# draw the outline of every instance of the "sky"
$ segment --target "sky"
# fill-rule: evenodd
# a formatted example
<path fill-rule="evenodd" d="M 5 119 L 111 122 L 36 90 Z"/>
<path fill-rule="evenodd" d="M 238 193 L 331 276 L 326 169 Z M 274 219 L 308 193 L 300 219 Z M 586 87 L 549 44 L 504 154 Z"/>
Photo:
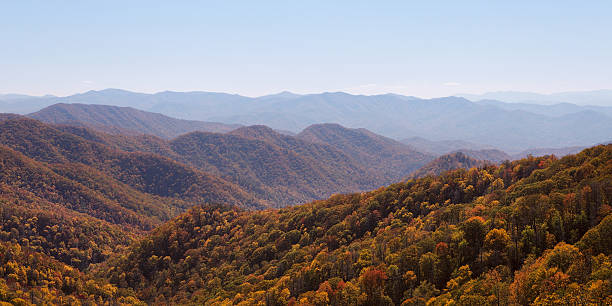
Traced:
<path fill-rule="evenodd" d="M 260 1 L 52 1 L 3 1 L 0 5 L 0 93 L 50 94 L 63 96 L 98 89 L 115 88 L 152 93 L 166 90 L 181 91 L 213 91 L 258 96 L 287 90 L 298 93 L 341 91 L 357 94 L 395 93 L 423 97 L 447 96 L 458 93 L 482 93 L 492 91 L 529 91 L 543 93 L 612 88 L 612 1 Z"/>

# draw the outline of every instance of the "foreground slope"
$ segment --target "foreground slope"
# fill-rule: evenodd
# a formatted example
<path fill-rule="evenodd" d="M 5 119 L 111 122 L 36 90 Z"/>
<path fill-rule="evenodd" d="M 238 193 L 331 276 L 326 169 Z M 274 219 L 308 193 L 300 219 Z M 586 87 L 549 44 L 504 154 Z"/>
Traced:
<path fill-rule="evenodd" d="M 221 206 L 199 206 L 162 226 L 131 247 L 128 253 L 107 263 L 100 273 L 119 286 L 136 290 L 141 298 L 151 303 L 231 303 L 245 305 L 260 303 L 272 305 L 298 304 L 371 305 L 441 305 L 456 303 L 466 305 L 547 304 L 608 304 L 612 302 L 610 277 L 612 273 L 612 207 L 612 145 L 594 147 L 560 159 L 551 156 L 526 159 L 478 169 L 460 169 L 437 176 L 399 183 L 367 193 L 334 196 L 328 200 L 277 210 L 248 212 Z"/>
<path fill-rule="evenodd" d="M 56 261 L 49 257 L 17 244 L 0 241 L 0 304 L 5 305 L 66 305 L 100 305 L 104 304 L 123 305 L 145 305 L 136 298 L 133 293 L 123 291 L 103 280 L 93 278 L 77 270 Z"/>

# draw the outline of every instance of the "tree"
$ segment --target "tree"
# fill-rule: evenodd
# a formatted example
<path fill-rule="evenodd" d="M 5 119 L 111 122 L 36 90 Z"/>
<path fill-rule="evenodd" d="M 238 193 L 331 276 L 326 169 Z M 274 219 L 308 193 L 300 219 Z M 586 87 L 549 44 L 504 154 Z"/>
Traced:
<path fill-rule="evenodd" d="M 359 283 L 362 290 L 366 295 L 366 305 L 382 305 L 382 301 L 389 298 L 384 296 L 385 281 L 386 281 L 388 277 L 384 271 L 374 267 L 369 267 L 362 273 L 359 279 Z"/>
<path fill-rule="evenodd" d="M 472 259 L 475 259 L 479 254 L 482 247 L 486 232 L 486 228 L 484 218 L 477 216 L 468 219 L 462 224 L 461 228 L 464 233 L 464 238 L 465 238 L 472 253 L 471 252 Z"/>
<path fill-rule="evenodd" d="M 510 237 L 505 229 L 493 229 L 485 236 L 484 246 L 486 250 L 490 251 L 490 254 L 488 260 L 491 267 L 507 263 L 507 249 L 510 242 Z"/>

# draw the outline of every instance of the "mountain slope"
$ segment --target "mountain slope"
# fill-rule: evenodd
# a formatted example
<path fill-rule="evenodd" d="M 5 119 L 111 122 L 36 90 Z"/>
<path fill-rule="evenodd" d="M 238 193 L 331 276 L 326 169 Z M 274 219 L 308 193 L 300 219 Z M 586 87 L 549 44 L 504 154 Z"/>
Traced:
<path fill-rule="evenodd" d="M 610 276 L 612 264 L 609 236 L 612 192 L 612 145 L 595 147 L 561 159 L 550 157 L 531 158 L 468 171 L 461 168 L 436 177 L 429 177 L 396 184 L 370 192 L 335 196 L 329 199 L 279 210 L 248 212 L 221 206 L 198 206 L 154 231 L 145 239 L 132 246 L 127 253 L 106 263 L 99 271 L 114 283 L 139 292 L 139 297 L 150 303 L 301 304 L 386 305 L 393 304 L 442 305 L 450 303 L 477 305 L 505 303 L 526 305 L 539 302 L 547 304 L 576 303 L 608 304 L 612 302 Z"/>
<path fill-rule="evenodd" d="M 155 222 L 122 205 L 129 206 L 135 204 L 128 201 L 121 203 L 106 198 L 97 191 L 88 188 L 76 182 L 58 174 L 44 165 L 29 158 L 4 146 L 0 146 L 0 155 L 2 162 L 0 170 L 2 176 L 0 183 L 10 186 L 20 192 L 28 192 L 45 200 L 60 204 L 72 210 L 87 213 L 96 218 L 120 225 L 132 225 L 137 228 L 150 230 Z"/>
<path fill-rule="evenodd" d="M 56 164 L 78 163 L 96 170 L 140 192 L 156 196 L 199 202 L 211 202 L 241 205 L 260 208 L 265 207 L 259 200 L 254 198 L 239 187 L 222 179 L 210 175 L 156 154 L 135 152 L 129 153 L 117 150 L 96 142 L 86 140 L 78 136 L 64 132 L 34 120 L 25 119 L 9 120 L 0 123 L 0 143 L 6 145 L 27 156 L 41 162 Z"/>
<path fill-rule="evenodd" d="M 396 155 L 384 156 L 373 150 L 359 160 L 352 157 L 341 148 L 328 144 L 310 141 L 296 137 L 281 134 L 265 126 L 257 126 L 243 127 L 226 134 L 217 134 L 197 132 L 186 134 L 169 141 L 150 136 L 107 135 L 82 128 L 66 126 L 59 126 L 57 128 L 121 150 L 150 152 L 162 155 L 233 182 L 260 198 L 265 199 L 276 206 L 286 206 L 328 197 L 332 194 L 353 192 L 375 188 L 383 184 L 402 179 L 411 168 L 406 169 L 405 166 L 421 166 L 426 162 L 418 159 L 423 155 L 411 150 L 403 151 L 406 147 L 372 133 L 359 145 L 374 146 L 380 143 L 388 148 L 397 145 L 403 159 L 395 160 Z M 372 167 L 373 162 L 383 165 L 388 162 L 398 164 L 408 160 L 411 165 L 402 165 L 403 170 L 390 167 Z"/>
<path fill-rule="evenodd" d="M 432 156 L 416 151 L 410 147 L 388 138 L 373 133 L 364 129 L 348 129 L 336 124 L 321 124 L 310 126 L 297 135 L 296 137 L 307 141 L 326 144 L 334 147 L 366 166 L 389 174 L 393 181 L 396 181 L 412 172 L 433 158 Z"/>
<path fill-rule="evenodd" d="M 220 123 L 176 119 L 156 113 L 147 112 L 128 107 L 122 107 L 103 105 L 73 104 L 66 104 L 60 103 L 45 108 L 28 116 L 46 123 L 80 125 L 101 130 L 105 132 L 122 133 L 138 133 L 154 135 L 164 138 L 172 138 L 182 134 L 194 131 L 227 132 L 239 127 L 239 125 L 228 125 Z"/>
<path fill-rule="evenodd" d="M 483 167 L 489 163 L 488 161 L 476 159 L 463 152 L 456 152 L 444 155 L 443 155 L 430 162 L 409 175 L 409 178 L 419 178 L 427 176 L 437 176 L 447 171 L 464 168 L 465 169 Z"/>
<path fill-rule="evenodd" d="M 79 271 L 54 260 L 45 255 L 14 243 L 0 242 L 0 304 L 6 305 L 58 305 L 67 303 L 74 304 L 110 304 L 135 305 L 143 303 L 134 297 L 134 293 L 120 291 L 114 286 L 103 280 L 93 278 Z"/>
<path fill-rule="evenodd" d="M 180 156 L 180 160 L 198 168 L 236 183 L 259 197 L 269 200 L 277 206 L 287 206 L 325 197 L 337 192 L 346 192 L 362 190 L 373 185 L 377 177 L 369 178 L 364 175 L 362 168 L 346 160 L 340 152 L 332 151 L 328 148 L 292 140 L 291 136 L 284 136 L 270 130 L 278 140 L 277 145 L 271 140 L 261 140 L 250 137 L 246 138 L 234 134 L 226 135 L 196 132 L 181 136 L 170 142 L 170 148 Z M 290 143 L 279 143 L 281 139 Z"/>

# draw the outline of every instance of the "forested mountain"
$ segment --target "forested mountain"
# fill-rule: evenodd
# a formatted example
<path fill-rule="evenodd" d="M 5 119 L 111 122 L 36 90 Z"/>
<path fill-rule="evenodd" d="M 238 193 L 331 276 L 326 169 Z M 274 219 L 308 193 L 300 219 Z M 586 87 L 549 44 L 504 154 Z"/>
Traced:
<path fill-rule="evenodd" d="M 488 164 L 493 163 L 490 161 L 474 158 L 463 152 L 456 152 L 443 155 L 438 157 L 417 170 L 413 172 L 409 175 L 409 178 L 418 178 L 428 176 L 437 176 L 447 171 L 461 168 L 466 169 L 483 167 Z"/>
<path fill-rule="evenodd" d="M 169 144 L 171 149 L 180 156 L 180 160 L 198 168 L 236 183 L 261 198 L 268 200 L 276 206 L 292 205 L 326 197 L 334 193 L 362 190 L 371 188 L 386 177 L 375 172 L 369 171 L 358 163 L 351 162 L 345 155 L 331 148 L 320 145 L 318 146 L 297 140 L 293 143 L 276 145 L 272 142 L 248 137 L 197 132 L 193 132 L 173 139 Z M 280 139 L 290 139 L 290 136 L 284 136 L 268 130 Z M 371 178 L 367 174 L 374 174 Z"/>
<path fill-rule="evenodd" d="M 0 300 L 20 304 L 24 300 L 33 303 L 47 302 L 60 304 L 74 301 L 100 303 L 138 303 L 131 293 L 120 290 L 104 281 L 85 276 L 80 271 L 84 271 L 118 253 L 136 238 L 194 205 L 205 203 L 222 203 L 253 208 L 265 208 L 266 202 L 255 197 L 233 184 L 162 156 L 149 153 L 122 151 L 111 142 L 107 145 L 78 136 L 78 132 L 85 137 L 105 139 L 132 139 L 128 136 L 109 135 L 78 127 L 61 126 L 57 128 L 20 116 L 6 116 L 0 124 L 0 250 Z"/>
<path fill-rule="evenodd" d="M 0 122 L 3 121 L 7 120 L 20 118 L 21 116 L 16 114 L 6 113 L 0 113 Z"/>
<path fill-rule="evenodd" d="M 408 146 L 394 140 L 373 133 L 365 129 L 351 129 L 343 127 L 337 124 L 319 124 L 308 127 L 295 137 L 317 143 L 328 144 L 347 154 L 352 158 L 371 168 L 391 174 L 398 178 L 403 177 L 417 169 L 422 165 L 431 160 L 432 156 L 419 152 Z"/>
<path fill-rule="evenodd" d="M 328 197 L 335 193 L 344 193 L 368 190 L 400 180 L 433 158 L 432 156 L 415 151 L 406 146 L 387 138 L 379 136 L 365 130 L 352 130 L 337 126 L 337 142 L 328 144 L 315 140 L 281 134 L 265 126 L 243 127 L 226 134 L 195 132 L 183 135 L 169 141 L 152 136 L 109 135 L 83 128 L 68 126 L 56 126 L 57 129 L 121 150 L 133 152 L 139 151 L 159 154 L 237 184 L 253 195 L 268 202 L 271 206 L 279 207 L 297 204 Z M 351 130 L 364 137 L 350 137 Z M 322 135 L 327 135 L 327 131 L 321 130 Z"/>
<path fill-rule="evenodd" d="M 150 230 L 194 205 L 204 203 L 222 203 L 253 208 L 266 208 L 265 201 L 258 199 L 231 183 L 160 156 L 148 153 L 127 153 L 59 130 L 31 119 L 17 118 L 0 122 L 0 241 L 12 241 L 79 269 L 85 269 L 92 264 L 99 263 L 130 243 L 135 236 Z M 85 132 L 84 128 L 73 128 Z"/>
<path fill-rule="evenodd" d="M 407 181 L 369 192 L 334 196 L 326 200 L 278 210 L 245 211 L 223 206 L 198 206 L 153 231 L 150 235 L 131 246 L 128 252 L 105 263 L 97 272 L 119 287 L 133 289 L 140 298 L 150 303 L 261 304 L 276 305 L 295 304 L 326 305 L 444 305 L 457 303 L 462 305 L 557 304 L 610 304 L 612 265 L 612 215 L 612 145 L 595 147 L 560 159 L 549 156 L 525 159 L 477 169 L 459 169 L 437 176 Z"/>
<path fill-rule="evenodd" d="M 0 143 L 5 145 L 37 161 L 53 164 L 70 164 L 75 163 L 79 166 L 85 166 L 96 170 L 140 192 L 158 196 L 198 202 L 215 202 L 261 208 L 265 205 L 232 183 L 156 154 L 136 152 L 130 153 L 117 150 L 96 142 L 87 140 L 79 136 L 61 131 L 32 119 L 23 118 L 14 120 L 7 120 L 0 123 Z"/>
<path fill-rule="evenodd" d="M 68 104 L 60 103 L 45 108 L 37 112 L 29 114 L 28 117 L 34 118 L 43 122 L 55 124 L 68 124 L 88 127 L 111 133 L 122 134 L 137 133 L 153 135 L 164 138 L 172 138 L 182 134 L 194 131 L 221 132 L 227 132 L 236 129 L 239 125 L 231 125 L 213 122 L 207 122 L 176 119 L 156 113 L 147 112 L 128 107 L 122 107 L 103 105 L 73 104 Z"/>
<path fill-rule="evenodd" d="M 199 92 L 162 92 L 154 94 L 144 94 L 115 89 L 100 90 L 64 97 L 34 97 L 0 101 L 0 112 L 30 113 L 35 104 L 40 108 L 59 103 L 77 103 L 127 106 L 183 119 L 220 122 L 247 125 L 265 125 L 272 128 L 296 133 L 313 124 L 328 123 L 337 123 L 347 127 L 362 127 L 379 134 L 396 139 L 420 137 L 433 141 L 457 140 L 494 147 L 514 154 L 529 148 L 548 147 L 590 146 L 608 140 L 612 130 L 611 107 L 575 105 L 550 105 L 516 104 L 500 102 L 474 102 L 458 97 L 426 99 L 390 94 L 369 96 L 348 94 L 340 92 L 300 95 L 285 93 L 254 98 L 221 93 Z M 19 105 L 24 105 L 25 109 L 19 110 Z M 557 104 L 567 100 L 557 100 Z"/>
<path fill-rule="evenodd" d="M 0 241 L 0 304 L 9 305 L 100 305 L 108 304 L 113 305 L 146 305 L 135 297 L 133 292 L 121 290 L 104 280 L 96 279 L 78 270 L 65 265 L 47 256 L 15 243 Z"/>

